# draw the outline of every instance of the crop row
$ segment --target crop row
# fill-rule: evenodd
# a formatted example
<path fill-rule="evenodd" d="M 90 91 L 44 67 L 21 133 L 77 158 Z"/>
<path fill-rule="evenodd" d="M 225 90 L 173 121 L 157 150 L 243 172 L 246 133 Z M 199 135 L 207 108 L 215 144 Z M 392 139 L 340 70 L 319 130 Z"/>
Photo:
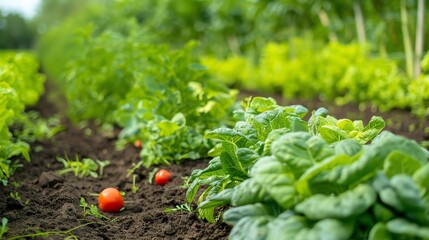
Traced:
<path fill-rule="evenodd" d="M 280 236 L 285 239 L 427 239 L 429 235 L 429 200 L 428 195 L 429 161 L 429 152 L 412 140 L 385 131 L 380 134 L 386 123 L 379 117 L 375 117 L 365 126 L 362 121 L 352 121 L 348 119 L 337 119 L 331 116 L 322 108 L 312 113 L 308 121 L 302 120 L 307 113 L 307 109 L 301 106 L 279 106 L 272 98 L 255 98 L 247 102 L 242 110 L 235 111 L 236 123 L 233 128 L 220 128 L 212 131 L 206 136 L 221 141 L 211 152 L 214 157 L 207 168 L 194 170 L 189 179 L 189 187 L 187 193 L 187 202 L 192 202 L 201 186 L 205 186 L 205 190 L 198 196 L 198 209 L 200 216 L 210 221 L 217 219 L 215 208 L 219 206 L 231 206 L 221 217 L 224 221 L 234 225 L 230 235 L 230 239 L 276 239 Z"/>
<path fill-rule="evenodd" d="M 189 44 L 181 50 L 172 50 L 165 46 L 149 44 L 140 41 L 140 33 L 122 35 L 112 30 L 107 30 L 97 36 L 93 29 L 88 29 L 87 35 L 83 36 L 79 39 L 80 44 L 75 44 L 74 49 L 80 55 L 68 60 L 67 66 L 61 77 L 56 79 L 65 94 L 68 104 L 69 116 L 75 121 L 93 119 L 105 124 L 114 124 L 122 127 L 119 144 L 138 141 L 142 142 L 141 159 L 136 168 L 142 165 L 147 167 L 153 164 L 179 162 L 184 159 L 198 159 L 205 156 L 212 143 L 203 137 L 206 130 L 225 124 L 227 114 L 235 101 L 236 91 L 229 90 L 226 86 L 207 77 L 206 70 L 192 55 L 193 43 Z"/>
<path fill-rule="evenodd" d="M 208 68 L 210 73 L 219 80 L 228 84 L 235 84 L 249 90 L 281 91 L 285 99 L 296 97 L 334 101 L 338 104 L 354 103 L 375 106 L 384 111 L 396 108 L 409 108 L 415 114 L 422 117 L 429 115 L 429 53 L 422 62 L 423 73 L 416 79 L 409 78 L 400 70 L 396 61 L 383 57 L 371 57 L 368 48 L 358 44 L 342 44 L 334 42 L 325 45 L 301 38 L 297 38 L 285 43 L 269 43 L 262 49 L 256 64 L 253 59 L 237 55 L 222 60 L 214 57 L 205 57 L 202 62 Z"/>
<path fill-rule="evenodd" d="M 19 158 L 23 158 L 30 161 L 29 150 L 29 145 L 24 141 L 36 132 L 28 129 L 22 131 L 17 135 L 13 135 L 10 130 L 11 126 L 22 125 L 29 127 L 29 115 L 24 113 L 25 107 L 33 105 L 37 102 L 44 89 L 43 84 L 45 79 L 38 71 L 39 66 L 36 59 L 31 55 L 26 53 L 2 52 L 0 55 L 0 180 L 5 186 L 10 176 L 15 172 L 16 168 L 20 166 L 19 162 Z"/>

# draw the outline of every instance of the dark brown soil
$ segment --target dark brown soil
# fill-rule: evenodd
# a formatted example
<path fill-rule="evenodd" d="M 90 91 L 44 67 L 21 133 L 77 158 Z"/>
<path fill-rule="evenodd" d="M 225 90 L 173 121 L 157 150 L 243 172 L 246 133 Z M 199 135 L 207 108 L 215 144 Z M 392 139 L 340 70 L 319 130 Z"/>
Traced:
<path fill-rule="evenodd" d="M 43 147 L 43 151 L 31 153 L 31 162 L 26 164 L 13 175 L 7 187 L 0 186 L 0 217 L 6 217 L 9 221 L 9 230 L 5 239 L 37 232 L 53 232 L 66 231 L 76 227 L 71 233 L 80 239 L 226 239 L 231 227 L 223 223 L 213 224 L 199 219 L 195 214 L 185 211 L 170 213 L 164 213 L 165 208 L 172 208 L 185 202 L 186 189 L 182 187 L 183 183 L 182 176 L 189 176 L 192 170 L 198 168 L 206 168 L 207 160 L 191 161 L 185 162 L 181 165 L 164 165 L 156 167 L 167 169 L 172 173 L 172 181 L 163 186 L 154 185 L 149 183 L 149 174 L 153 169 L 140 169 L 135 172 L 137 176 L 136 183 L 138 189 L 136 193 L 132 193 L 132 176 L 127 178 L 127 172 L 131 166 L 139 160 L 139 151 L 133 146 L 129 146 L 121 151 L 115 150 L 115 137 L 117 130 L 113 135 L 98 133 L 95 127 L 91 125 L 80 129 L 74 126 L 65 118 L 62 123 L 67 127 L 65 131 L 59 133 L 53 139 L 33 144 L 32 149 Z M 118 213 L 105 213 L 104 215 L 115 220 L 111 222 L 104 220 L 100 220 L 88 215 L 84 217 L 80 205 L 80 198 L 84 197 L 89 204 L 97 205 L 97 197 L 91 196 L 91 193 L 98 193 L 108 187 L 115 187 L 125 192 L 125 209 Z M 86 157 L 103 160 L 110 160 L 111 164 L 105 168 L 103 176 L 96 178 L 89 177 L 79 178 L 70 173 L 59 177 L 54 172 L 63 168 L 62 163 L 58 162 L 55 158 L 67 156 L 74 159 L 76 153 L 81 159 Z M 36 108 L 45 117 L 57 112 L 56 106 L 45 96 Z M 63 239 L 70 235 L 54 235 L 43 236 L 43 239 Z M 17 193 L 21 196 L 22 201 L 17 201 L 11 198 L 9 193 Z M 18 187 L 14 186 L 13 181 L 19 183 Z"/>
<path fill-rule="evenodd" d="M 38 232 L 62 232 L 75 229 L 69 233 L 80 239 L 227 239 L 231 227 L 223 223 L 211 224 L 197 218 L 195 214 L 186 211 L 164 214 L 164 208 L 172 208 L 185 202 L 186 189 L 182 188 L 184 176 L 188 176 L 194 168 L 204 168 L 207 164 L 206 160 L 184 162 L 182 165 L 158 166 L 169 170 L 173 175 L 173 180 L 164 186 L 153 185 L 148 182 L 149 174 L 153 168 L 136 170 L 138 176 L 136 184 L 139 189 L 136 193 L 131 193 L 132 177 L 126 177 L 127 171 L 139 158 L 138 150 L 131 145 L 121 151 L 115 150 L 116 131 L 111 134 L 100 133 L 91 125 L 81 128 L 72 125 L 68 120 L 64 119 L 65 130 L 50 140 L 34 143 L 32 149 L 43 147 L 43 151 L 33 152 L 31 163 L 25 163 L 12 178 L 8 187 L 0 186 L 0 215 L 9 219 L 9 231 L 6 238 Z M 386 118 L 388 125 L 387 129 L 397 134 L 404 135 L 420 142 L 429 139 L 429 124 L 427 120 L 414 118 L 406 111 L 397 110 L 381 114 L 370 109 L 360 110 L 357 106 L 351 105 L 340 107 L 318 101 L 282 101 L 285 104 L 302 104 L 312 110 L 321 106 L 327 107 L 331 114 L 339 118 L 346 117 L 353 119 L 363 119 L 366 123 L 374 114 Z M 113 222 L 97 219 L 91 216 L 83 216 L 79 201 L 83 196 L 89 204 L 97 204 L 97 197 L 91 196 L 91 193 L 98 193 L 106 187 L 115 187 L 126 192 L 125 199 L 125 209 L 118 213 L 105 213 L 110 218 L 115 218 Z M 64 167 L 55 158 L 65 156 L 74 157 L 76 153 L 81 158 L 88 157 L 93 159 L 110 160 L 111 164 L 105 168 L 103 176 L 96 178 L 89 177 L 81 178 L 75 177 L 72 173 L 59 177 L 54 172 Z M 49 116 L 59 111 L 45 95 L 37 108 L 45 116 Z M 42 239 L 63 239 L 69 235 L 49 234 Z M 22 201 L 16 201 L 10 197 L 10 193 L 19 193 Z M 12 184 L 15 180 L 19 185 Z"/>

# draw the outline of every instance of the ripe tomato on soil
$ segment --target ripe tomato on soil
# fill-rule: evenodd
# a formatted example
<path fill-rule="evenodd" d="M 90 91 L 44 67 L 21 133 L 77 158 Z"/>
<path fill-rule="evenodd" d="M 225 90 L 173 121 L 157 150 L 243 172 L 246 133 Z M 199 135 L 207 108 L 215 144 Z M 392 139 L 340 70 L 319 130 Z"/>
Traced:
<path fill-rule="evenodd" d="M 169 171 L 162 169 L 155 174 L 155 179 L 154 179 L 156 184 L 159 185 L 164 185 L 171 180 L 171 173 Z"/>
<path fill-rule="evenodd" d="M 107 212 L 119 212 L 122 208 L 124 204 L 124 202 L 123 198 L 121 194 L 117 189 L 113 188 L 105 188 L 100 194 L 98 198 L 99 207 L 102 211 Z"/>

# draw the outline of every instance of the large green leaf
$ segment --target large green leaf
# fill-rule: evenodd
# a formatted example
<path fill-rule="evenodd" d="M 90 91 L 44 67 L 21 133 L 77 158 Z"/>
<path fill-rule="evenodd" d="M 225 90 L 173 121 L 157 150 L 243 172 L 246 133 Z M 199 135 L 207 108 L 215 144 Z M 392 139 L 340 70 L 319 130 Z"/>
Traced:
<path fill-rule="evenodd" d="M 296 178 L 299 178 L 304 172 L 315 164 L 330 156 L 334 154 L 334 151 L 322 138 L 314 136 L 308 133 L 302 132 L 291 132 L 284 135 L 272 144 L 271 149 L 272 153 L 277 159 L 286 164 L 292 171 Z"/>
<path fill-rule="evenodd" d="M 424 200 L 426 204 L 426 207 L 429 207 L 429 164 L 426 164 L 421 168 L 416 171 L 413 176 L 413 179 L 420 189 L 421 195 Z"/>
<path fill-rule="evenodd" d="M 396 175 L 392 177 L 388 185 L 384 183 L 376 188 L 379 193 L 380 200 L 385 204 L 389 206 L 397 211 L 402 213 L 409 218 L 415 221 L 427 224 L 429 220 L 426 210 L 426 206 L 425 201 L 422 199 L 419 188 L 409 175 Z"/>
<path fill-rule="evenodd" d="M 300 201 L 300 196 L 296 190 L 295 185 L 295 181 L 293 180 L 293 176 L 289 168 L 283 163 L 274 158 L 273 156 L 260 158 L 251 171 L 252 179 L 260 185 L 257 185 L 265 189 L 263 190 L 281 206 L 286 209 L 291 208 L 295 204 Z"/>
<path fill-rule="evenodd" d="M 326 182 L 333 182 L 345 186 L 353 185 L 369 179 L 375 175 L 378 170 L 382 169 L 385 160 L 390 153 L 394 151 L 398 151 L 408 155 L 417 160 L 423 163 L 427 163 L 426 155 L 419 145 L 414 141 L 401 136 L 398 136 L 389 134 L 385 134 L 377 139 L 370 145 L 366 147 L 364 153 L 355 161 L 349 165 L 341 165 L 333 169 L 328 173 L 323 176 L 319 176 Z"/>
<path fill-rule="evenodd" d="M 246 109 L 249 111 L 254 114 L 258 114 L 267 111 L 272 110 L 278 107 L 277 103 L 274 98 L 255 97 L 254 97 L 250 103 L 249 109 Z"/>
<path fill-rule="evenodd" d="M 296 205 L 295 210 L 300 213 L 302 213 L 308 218 L 314 220 L 319 220 L 329 218 L 342 218 L 342 219 L 355 217 L 361 214 L 374 204 L 377 198 L 375 190 L 371 187 L 367 185 L 360 185 L 353 189 L 336 196 L 331 196 L 319 194 L 313 196 Z"/>
<path fill-rule="evenodd" d="M 272 209 L 267 206 L 258 203 L 258 204 L 249 205 L 233 208 L 228 210 L 223 214 L 223 218 L 225 222 L 230 223 L 235 225 L 230 234 L 229 238 L 232 240 L 261 240 L 265 239 L 268 232 L 267 224 L 273 219 L 274 219 L 276 210 Z"/>
<path fill-rule="evenodd" d="M 408 237 L 408 239 L 411 237 L 417 237 L 423 239 L 428 239 L 429 237 L 429 228 L 426 224 L 426 226 L 422 226 L 401 218 L 397 218 L 392 220 L 387 223 L 387 228 L 391 233 L 399 235 Z"/>
<path fill-rule="evenodd" d="M 269 231 L 266 239 L 270 240 L 285 239 L 298 240 L 302 239 L 311 240 L 343 240 L 350 239 L 353 232 L 353 222 L 349 221 L 341 221 L 334 219 L 324 219 L 313 224 L 302 216 L 294 215 L 288 212 L 284 212 L 268 224 Z"/>
<path fill-rule="evenodd" d="M 345 165 L 349 165 L 358 159 L 359 155 L 351 157 L 347 155 L 341 154 L 329 157 L 322 161 L 316 164 L 307 170 L 298 180 L 296 184 L 296 187 L 299 193 L 305 196 L 309 196 L 315 193 L 327 193 L 325 194 L 334 193 L 340 193 L 345 190 L 343 186 L 339 185 L 332 181 L 324 181 L 324 176 L 330 173 L 331 170 L 339 166 Z"/>
<path fill-rule="evenodd" d="M 401 152 L 402 151 L 397 151 L 393 150 L 387 157 L 384 164 L 384 171 L 389 178 L 399 174 L 402 174 L 413 175 L 415 171 L 417 171 L 421 166 L 422 168 L 422 163 L 419 161 L 415 159 L 407 153 Z"/>
<path fill-rule="evenodd" d="M 387 228 L 386 224 L 382 222 L 379 222 L 375 225 L 374 225 L 369 234 L 368 240 L 382 240 L 380 239 L 387 240 L 391 240 L 393 239 Z"/>
<path fill-rule="evenodd" d="M 264 184 L 259 182 L 254 178 L 250 178 L 245 180 L 238 185 L 232 189 L 231 200 L 231 206 L 241 206 L 261 202 L 266 202 L 273 199 L 272 198 L 269 193 L 267 188 Z"/>
<path fill-rule="evenodd" d="M 282 128 L 290 128 L 291 124 L 288 118 L 289 114 L 281 107 L 279 107 L 273 110 L 263 112 L 253 118 L 253 125 L 254 127 L 257 131 L 258 135 L 258 139 L 261 141 L 265 141 L 271 131 Z"/>

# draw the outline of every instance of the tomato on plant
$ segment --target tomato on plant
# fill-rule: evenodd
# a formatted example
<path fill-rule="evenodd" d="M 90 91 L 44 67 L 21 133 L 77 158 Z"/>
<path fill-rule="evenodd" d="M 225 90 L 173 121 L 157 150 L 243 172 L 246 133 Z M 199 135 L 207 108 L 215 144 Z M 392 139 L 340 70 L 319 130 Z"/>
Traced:
<path fill-rule="evenodd" d="M 169 171 L 162 169 L 155 174 L 155 179 L 154 179 L 156 184 L 159 185 L 164 185 L 171 180 L 171 173 Z"/>
<path fill-rule="evenodd" d="M 142 147 L 142 142 L 140 140 L 136 140 L 134 143 L 134 146 L 139 149 L 143 148 Z"/>
<path fill-rule="evenodd" d="M 100 209 L 105 212 L 117 212 L 121 210 L 124 204 L 124 202 L 123 198 L 121 194 L 117 189 L 113 188 L 105 188 L 100 194 L 98 198 L 98 201 Z"/>

